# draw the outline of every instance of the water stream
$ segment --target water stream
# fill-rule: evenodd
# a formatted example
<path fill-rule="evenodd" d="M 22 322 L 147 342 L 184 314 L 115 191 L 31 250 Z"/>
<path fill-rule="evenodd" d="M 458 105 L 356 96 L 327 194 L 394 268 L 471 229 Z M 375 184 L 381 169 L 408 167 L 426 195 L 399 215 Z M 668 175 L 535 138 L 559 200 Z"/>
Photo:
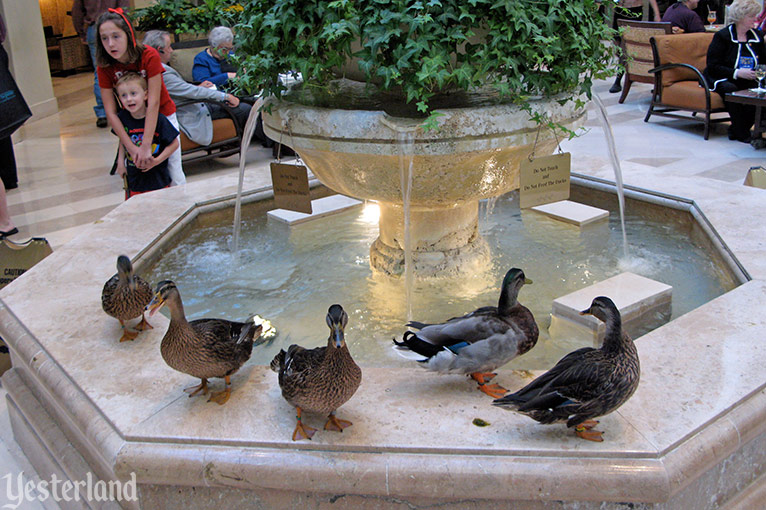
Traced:
<path fill-rule="evenodd" d="M 623 256 L 626 261 L 629 257 L 627 237 L 626 235 L 624 218 L 625 214 L 625 207 L 622 175 L 620 163 L 617 153 L 613 130 L 609 121 L 606 109 L 603 103 L 598 95 L 594 93 L 592 96 L 598 112 L 603 128 L 608 150 L 614 171 L 617 190 L 618 201 L 623 240 Z"/>
<path fill-rule="evenodd" d="M 414 280 L 414 273 L 412 247 L 410 214 L 411 204 L 410 200 L 413 178 L 414 148 L 414 130 L 398 130 L 400 174 L 401 178 L 401 190 L 403 203 L 404 255 L 404 268 L 405 296 L 408 322 L 412 320 L 412 292 Z"/>
<path fill-rule="evenodd" d="M 232 239 L 230 250 L 236 257 L 239 252 L 241 225 L 241 203 L 247 152 L 254 133 L 259 112 L 259 108 L 255 105 L 251 110 L 243 132 L 240 149 L 239 166 L 239 174 L 237 192 L 234 210 L 233 230 Z"/>

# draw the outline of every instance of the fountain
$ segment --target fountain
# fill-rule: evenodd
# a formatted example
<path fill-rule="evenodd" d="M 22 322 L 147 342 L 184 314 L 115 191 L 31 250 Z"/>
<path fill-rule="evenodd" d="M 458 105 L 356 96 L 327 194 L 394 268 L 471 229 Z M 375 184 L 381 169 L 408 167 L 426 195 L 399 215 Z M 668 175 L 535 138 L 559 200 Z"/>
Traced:
<path fill-rule="evenodd" d="M 231 507 L 296 508 L 429 507 L 498 509 L 516 505 L 535 510 L 555 508 L 618 509 L 629 503 L 647 508 L 743 509 L 764 483 L 766 468 L 766 351 L 762 347 L 766 326 L 761 304 L 766 293 L 766 249 L 742 218 L 762 218 L 766 212 L 761 190 L 699 178 L 693 180 L 664 176 L 656 169 L 630 163 L 626 176 L 655 184 L 652 191 L 625 186 L 629 196 L 693 216 L 688 235 L 708 239 L 740 285 L 636 340 L 644 371 L 637 393 L 618 411 L 601 419 L 607 441 L 598 444 L 579 441 L 562 427 L 543 427 L 531 420 L 494 408 L 460 376 L 438 376 L 411 367 L 363 366 L 363 385 L 342 412 L 355 425 L 342 434 L 318 433 L 311 442 L 292 443 L 293 410 L 280 396 L 275 374 L 264 364 L 249 363 L 234 376 L 232 398 L 222 407 L 186 397 L 179 389 L 189 385 L 189 378 L 165 366 L 157 351 L 168 320 L 155 315 L 152 329 L 133 342 L 118 344 L 119 326 L 101 310 L 98 298 L 104 281 L 113 273 L 116 254 L 129 254 L 139 274 L 173 246 L 172 239 L 190 225 L 205 224 L 206 214 L 234 206 L 237 176 L 223 177 L 215 190 L 202 182 L 133 197 L 0 292 L 0 333 L 10 347 L 14 367 L 3 376 L 14 435 L 43 479 L 138 480 L 138 500 L 120 502 L 130 509 Z M 380 231 L 381 270 L 397 273 L 404 236 L 399 227 L 400 172 L 377 168 L 375 175 L 367 173 L 365 152 L 349 149 L 356 142 L 328 133 L 322 144 L 343 143 L 360 177 L 334 181 L 333 169 L 318 170 L 327 153 L 309 140 L 316 132 L 347 121 L 330 115 L 314 126 L 301 126 L 310 117 L 277 113 L 286 123 L 266 121 L 273 137 L 281 129 L 329 186 L 361 197 L 367 190 L 350 188 L 373 177 L 391 189 L 374 191 L 390 209 Z M 412 228 L 414 252 L 426 253 L 423 274 L 448 269 L 461 252 L 469 252 L 468 265 L 484 260 L 474 225 L 476 201 L 515 187 L 507 183 L 486 192 L 481 186 L 493 168 L 482 168 L 482 173 L 441 188 L 440 173 L 429 182 L 441 193 L 456 187 L 469 191 L 439 203 L 440 214 L 458 216 L 450 228 L 435 234 L 444 250 L 423 251 L 424 229 Z M 475 135 L 501 167 L 528 154 L 537 129 L 522 128 L 517 154 L 509 154 L 482 135 Z M 245 202 L 269 198 L 268 179 L 255 172 L 244 176 Z M 382 115 L 368 126 L 380 134 L 382 148 L 401 144 L 397 134 L 408 127 L 394 121 L 388 128 Z M 413 141 L 415 160 L 431 146 L 459 144 L 429 133 L 423 142 Z M 505 369 L 496 378 L 504 387 L 517 388 L 528 382 L 524 375 Z M 435 206 L 419 195 L 417 180 L 413 178 L 413 217 Z M 318 346 L 326 335 L 322 316 L 302 318 L 316 333 Z M 579 184 L 613 193 L 614 185 L 600 179 L 577 177 Z M 233 308 L 250 287 L 233 285 L 227 295 Z M 321 266 L 299 284 L 322 288 Z M 383 159 L 398 160 L 398 150 L 383 152 Z M 454 244 L 440 241 L 452 233 L 460 240 Z M 553 150 L 549 139 L 538 152 Z M 475 417 L 490 425 L 474 427 Z M 563 114 L 562 122 L 580 122 Z M 583 165 L 581 173 L 598 172 Z"/>
<path fill-rule="evenodd" d="M 363 366 L 364 380 L 358 393 L 342 410 L 355 425 L 344 434 L 317 435 L 312 442 L 292 443 L 293 411 L 280 397 L 275 375 L 264 365 L 249 364 L 233 378 L 234 393 L 224 408 L 186 397 L 180 390 L 190 379 L 164 366 L 157 349 L 168 321 L 159 315 L 152 319 L 155 330 L 143 333 L 136 342 L 118 344 L 119 326 L 101 311 L 98 299 L 103 282 L 113 271 L 115 253 L 129 253 L 140 272 L 167 248 L 169 239 L 208 212 L 233 205 L 237 187 L 237 176 L 223 178 L 217 190 L 194 184 L 132 198 L 0 292 L 0 333 L 10 346 L 14 368 L 3 377 L 14 435 L 44 480 L 59 477 L 85 481 L 87 473 L 104 480 L 138 480 L 139 502 L 122 502 L 125 508 L 204 508 L 213 505 L 259 504 L 274 507 L 308 504 L 356 507 L 365 504 L 447 505 L 456 508 L 505 508 L 514 501 L 539 509 L 576 501 L 581 508 L 620 508 L 621 502 L 644 503 L 649 509 L 688 506 L 711 510 L 744 495 L 766 466 L 766 396 L 762 369 L 766 354 L 760 347 L 766 324 L 758 308 L 766 289 L 766 253 L 739 219 L 766 214 L 759 190 L 702 179 L 656 178 L 656 169 L 629 163 L 627 175 L 657 183 L 658 193 L 627 188 L 628 194 L 694 215 L 689 235 L 710 238 L 743 284 L 638 339 L 643 371 L 640 389 L 624 407 L 601 421 L 608 434 L 605 444 L 584 443 L 560 427 L 543 427 L 526 418 L 492 408 L 461 376 L 439 376 L 407 368 Z M 245 201 L 268 197 L 267 179 L 247 174 Z M 524 377 L 504 369 L 498 376 L 499 382 L 514 389 L 525 383 Z M 156 220 L 137 233 L 133 224 L 147 210 L 155 211 Z M 611 183 L 585 178 L 589 186 L 614 191 Z M 470 424 L 477 416 L 491 425 L 480 429 Z M 310 321 L 317 331 L 325 328 L 320 317 Z"/>
<path fill-rule="evenodd" d="M 375 104 L 369 109 L 347 109 L 349 105 L 361 103 L 366 93 L 364 84 L 344 79 L 333 83 L 331 97 L 314 98 L 308 91 L 299 90 L 287 95 L 284 101 L 272 101 L 263 116 L 265 134 L 291 147 L 297 152 L 323 184 L 340 193 L 362 199 L 376 200 L 380 207 L 379 235 L 370 248 L 371 267 L 388 274 L 401 274 L 404 269 L 405 224 L 409 226 L 413 271 L 420 277 L 460 273 L 472 274 L 488 263 L 489 250 L 477 230 L 479 200 L 498 196 L 519 187 L 519 163 L 533 153 L 538 156 L 550 155 L 558 144 L 553 130 L 537 126 L 528 112 L 515 105 L 493 102 L 481 93 L 458 97 L 454 107 L 439 109 L 439 130 L 424 131 L 421 119 L 391 115 L 382 110 L 386 106 Z M 575 130 L 584 122 L 584 110 L 577 108 L 574 100 L 561 104 L 563 96 L 531 100 L 531 112 L 545 115 L 550 122 Z M 412 188 L 403 187 L 401 153 L 410 159 Z M 405 205 L 402 189 L 407 189 L 409 223 L 404 222 Z M 475 105 L 477 96 L 485 101 Z M 346 106 L 330 108 L 341 103 Z"/>

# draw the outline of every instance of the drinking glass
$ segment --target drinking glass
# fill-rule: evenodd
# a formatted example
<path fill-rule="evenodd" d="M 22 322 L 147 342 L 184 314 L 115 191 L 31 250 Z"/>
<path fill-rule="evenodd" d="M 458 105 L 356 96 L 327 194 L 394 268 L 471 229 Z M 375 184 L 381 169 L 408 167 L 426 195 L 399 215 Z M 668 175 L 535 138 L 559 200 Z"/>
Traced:
<path fill-rule="evenodd" d="M 709 24 L 713 25 L 716 21 L 717 17 L 716 11 L 712 9 L 710 9 L 708 13 L 707 19 Z"/>
<path fill-rule="evenodd" d="M 755 67 L 755 74 L 758 81 L 758 88 L 755 90 L 760 93 L 766 92 L 763 86 L 763 81 L 766 76 L 766 65 L 761 64 Z"/>

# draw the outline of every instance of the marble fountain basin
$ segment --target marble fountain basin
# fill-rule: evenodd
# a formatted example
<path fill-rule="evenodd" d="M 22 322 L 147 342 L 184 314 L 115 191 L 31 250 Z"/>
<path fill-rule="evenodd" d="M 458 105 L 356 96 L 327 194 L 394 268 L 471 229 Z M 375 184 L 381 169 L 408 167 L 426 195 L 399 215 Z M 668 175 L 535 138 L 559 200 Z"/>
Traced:
<path fill-rule="evenodd" d="M 319 431 L 313 441 L 291 442 L 295 412 L 280 396 L 276 375 L 265 366 L 248 364 L 233 377 L 234 392 L 225 407 L 188 397 L 180 391 L 194 380 L 165 366 L 158 351 L 168 320 L 158 315 L 151 321 L 155 329 L 142 333 L 136 341 L 119 344 L 119 324 L 100 310 L 100 292 L 104 282 L 114 271 L 116 256 L 123 252 L 135 260 L 138 272 L 163 251 L 164 242 L 201 213 L 230 205 L 236 190 L 237 176 L 223 177 L 217 190 L 201 183 L 139 196 L 124 203 L 0 292 L 0 334 L 11 348 L 13 368 L 2 377 L 15 437 L 43 479 L 85 480 L 88 472 L 103 480 L 129 480 L 135 473 L 140 500 L 120 503 L 126 508 L 369 508 L 510 508 L 623 508 L 626 502 L 643 504 L 642 508 L 751 508 L 747 500 L 761 488 L 766 460 L 766 344 L 766 318 L 762 312 L 766 293 L 766 247 L 757 222 L 766 214 L 764 191 L 698 177 L 693 180 L 663 176 L 655 169 L 624 162 L 627 177 L 658 184 L 648 198 L 694 214 L 701 230 L 716 231 L 719 250 L 729 258 L 742 285 L 636 340 L 643 374 L 637 393 L 622 408 L 601 420 L 605 443 L 582 442 L 562 426 L 542 426 L 529 419 L 496 408 L 462 376 L 437 376 L 417 369 L 365 368 L 361 388 L 338 413 L 355 424 L 342 434 Z M 247 175 L 248 200 L 269 195 L 266 177 Z M 523 375 L 501 369 L 497 381 L 512 390 L 528 382 Z M 316 346 L 324 342 L 323 318 L 318 316 Z M 320 426 L 324 417 L 307 416 L 307 423 Z M 471 424 L 475 417 L 491 423 L 482 429 Z M 611 184 L 581 178 L 582 183 L 607 187 Z M 146 222 L 146 210 L 151 210 L 154 221 Z"/>

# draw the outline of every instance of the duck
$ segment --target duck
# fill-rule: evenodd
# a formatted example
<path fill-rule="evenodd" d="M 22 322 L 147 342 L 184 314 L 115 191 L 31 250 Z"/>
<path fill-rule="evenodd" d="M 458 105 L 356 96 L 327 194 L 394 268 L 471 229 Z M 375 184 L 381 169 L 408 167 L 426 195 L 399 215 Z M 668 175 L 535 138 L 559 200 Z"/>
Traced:
<path fill-rule="evenodd" d="M 586 347 L 571 352 L 558 361 L 555 366 L 518 391 L 493 401 L 496 406 L 526 415 L 543 424 L 566 422 L 568 428 L 574 428 L 576 435 L 587 440 L 599 442 L 603 441 L 603 432 L 593 428 L 599 423 L 595 418 L 611 413 L 627 401 L 638 388 L 640 376 L 640 364 L 637 350 L 630 336 L 623 330 L 620 312 L 611 299 L 604 296 L 597 296 L 588 309 L 581 311 L 579 315 L 592 315 L 605 323 L 605 337 L 601 348 Z"/>
<path fill-rule="evenodd" d="M 250 358 L 253 347 L 263 342 L 260 336 L 263 329 L 263 325 L 257 325 L 251 320 L 240 322 L 217 318 L 203 318 L 187 322 L 180 293 L 175 283 L 169 280 L 158 282 L 153 298 L 147 306 L 151 316 L 167 303 L 170 313 L 170 323 L 160 345 L 161 356 L 168 366 L 178 371 L 201 379 L 200 385 L 184 389 L 191 397 L 201 393 L 206 396 L 208 392 L 208 378 L 223 378 L 225 382 L 225 390 L 217 392 L 212 392 L 208 402 L 215 402 L 223 406 L 229 399 L 231 394 L 231 376 L 241 368 Z"/>
<path fill-rule="evenodd" d="M 154 328 L 146 321 L 144 314 L 146 305 L 151 301 L 153 295 L 152 286 L 134 273 L 132 264 L 129 257 L 125 255 L 119 255 L 116 262 L 117 273 L 105 282 L 101 295 L 102 307 L 105 312 L 119 321 L 123 331 L 120 342 L 131 341 L 135 339 L 141 331 Z M 126 328 L 126 322 L 141 316 L 141 321 L 135 327 L 136 332 Z"/>
<path fill-rule="evenodd" d="M 340 304 L 334 304 L 328 308 L 326 320 L 330 333 L 326 346 L 308 349 L 293 343 L 286 351 L 282 350 L 275 356 L 270 365 L 271 369 L 278 373 L 278 380 L 283 398 L 296 409 L 297 423 L 292 435 L 292 440 L 311 439 L 317 430 L 301 422 L 303 411 L 329 415 L 324 429 L 341 432 L 353 424 L 349 421 L 337 418 L 334 412 L 355 394 L 362 380 L 362 371 L 352 357 L 346 344 L 344 331 L 349 317 Z"/>
<path fill-rule="evenodd" d="M 441 373 L 459 373 L 468 375 L 477 382 L 479 390 L 497 399 L 508 391 L 498 384 L 487 384 L 496 374 L 496 369 L 533 348 L 537 343 L 539 330 L 533 315 L 530 310 L 518 302 L 518 293 L 523 285 L 532 283 L 520 268 L 511 268 L 504 277 L 498 305 L 481 307 L 463 316 L 451 318 L 442 323 L 433 324 L 411 321 L 405 325 L 414 328 L 419 332 L 406 331 L 401 342 L 395 339 L 393 348 L 404 357 L 416 360 L 429 370 Z"/>

